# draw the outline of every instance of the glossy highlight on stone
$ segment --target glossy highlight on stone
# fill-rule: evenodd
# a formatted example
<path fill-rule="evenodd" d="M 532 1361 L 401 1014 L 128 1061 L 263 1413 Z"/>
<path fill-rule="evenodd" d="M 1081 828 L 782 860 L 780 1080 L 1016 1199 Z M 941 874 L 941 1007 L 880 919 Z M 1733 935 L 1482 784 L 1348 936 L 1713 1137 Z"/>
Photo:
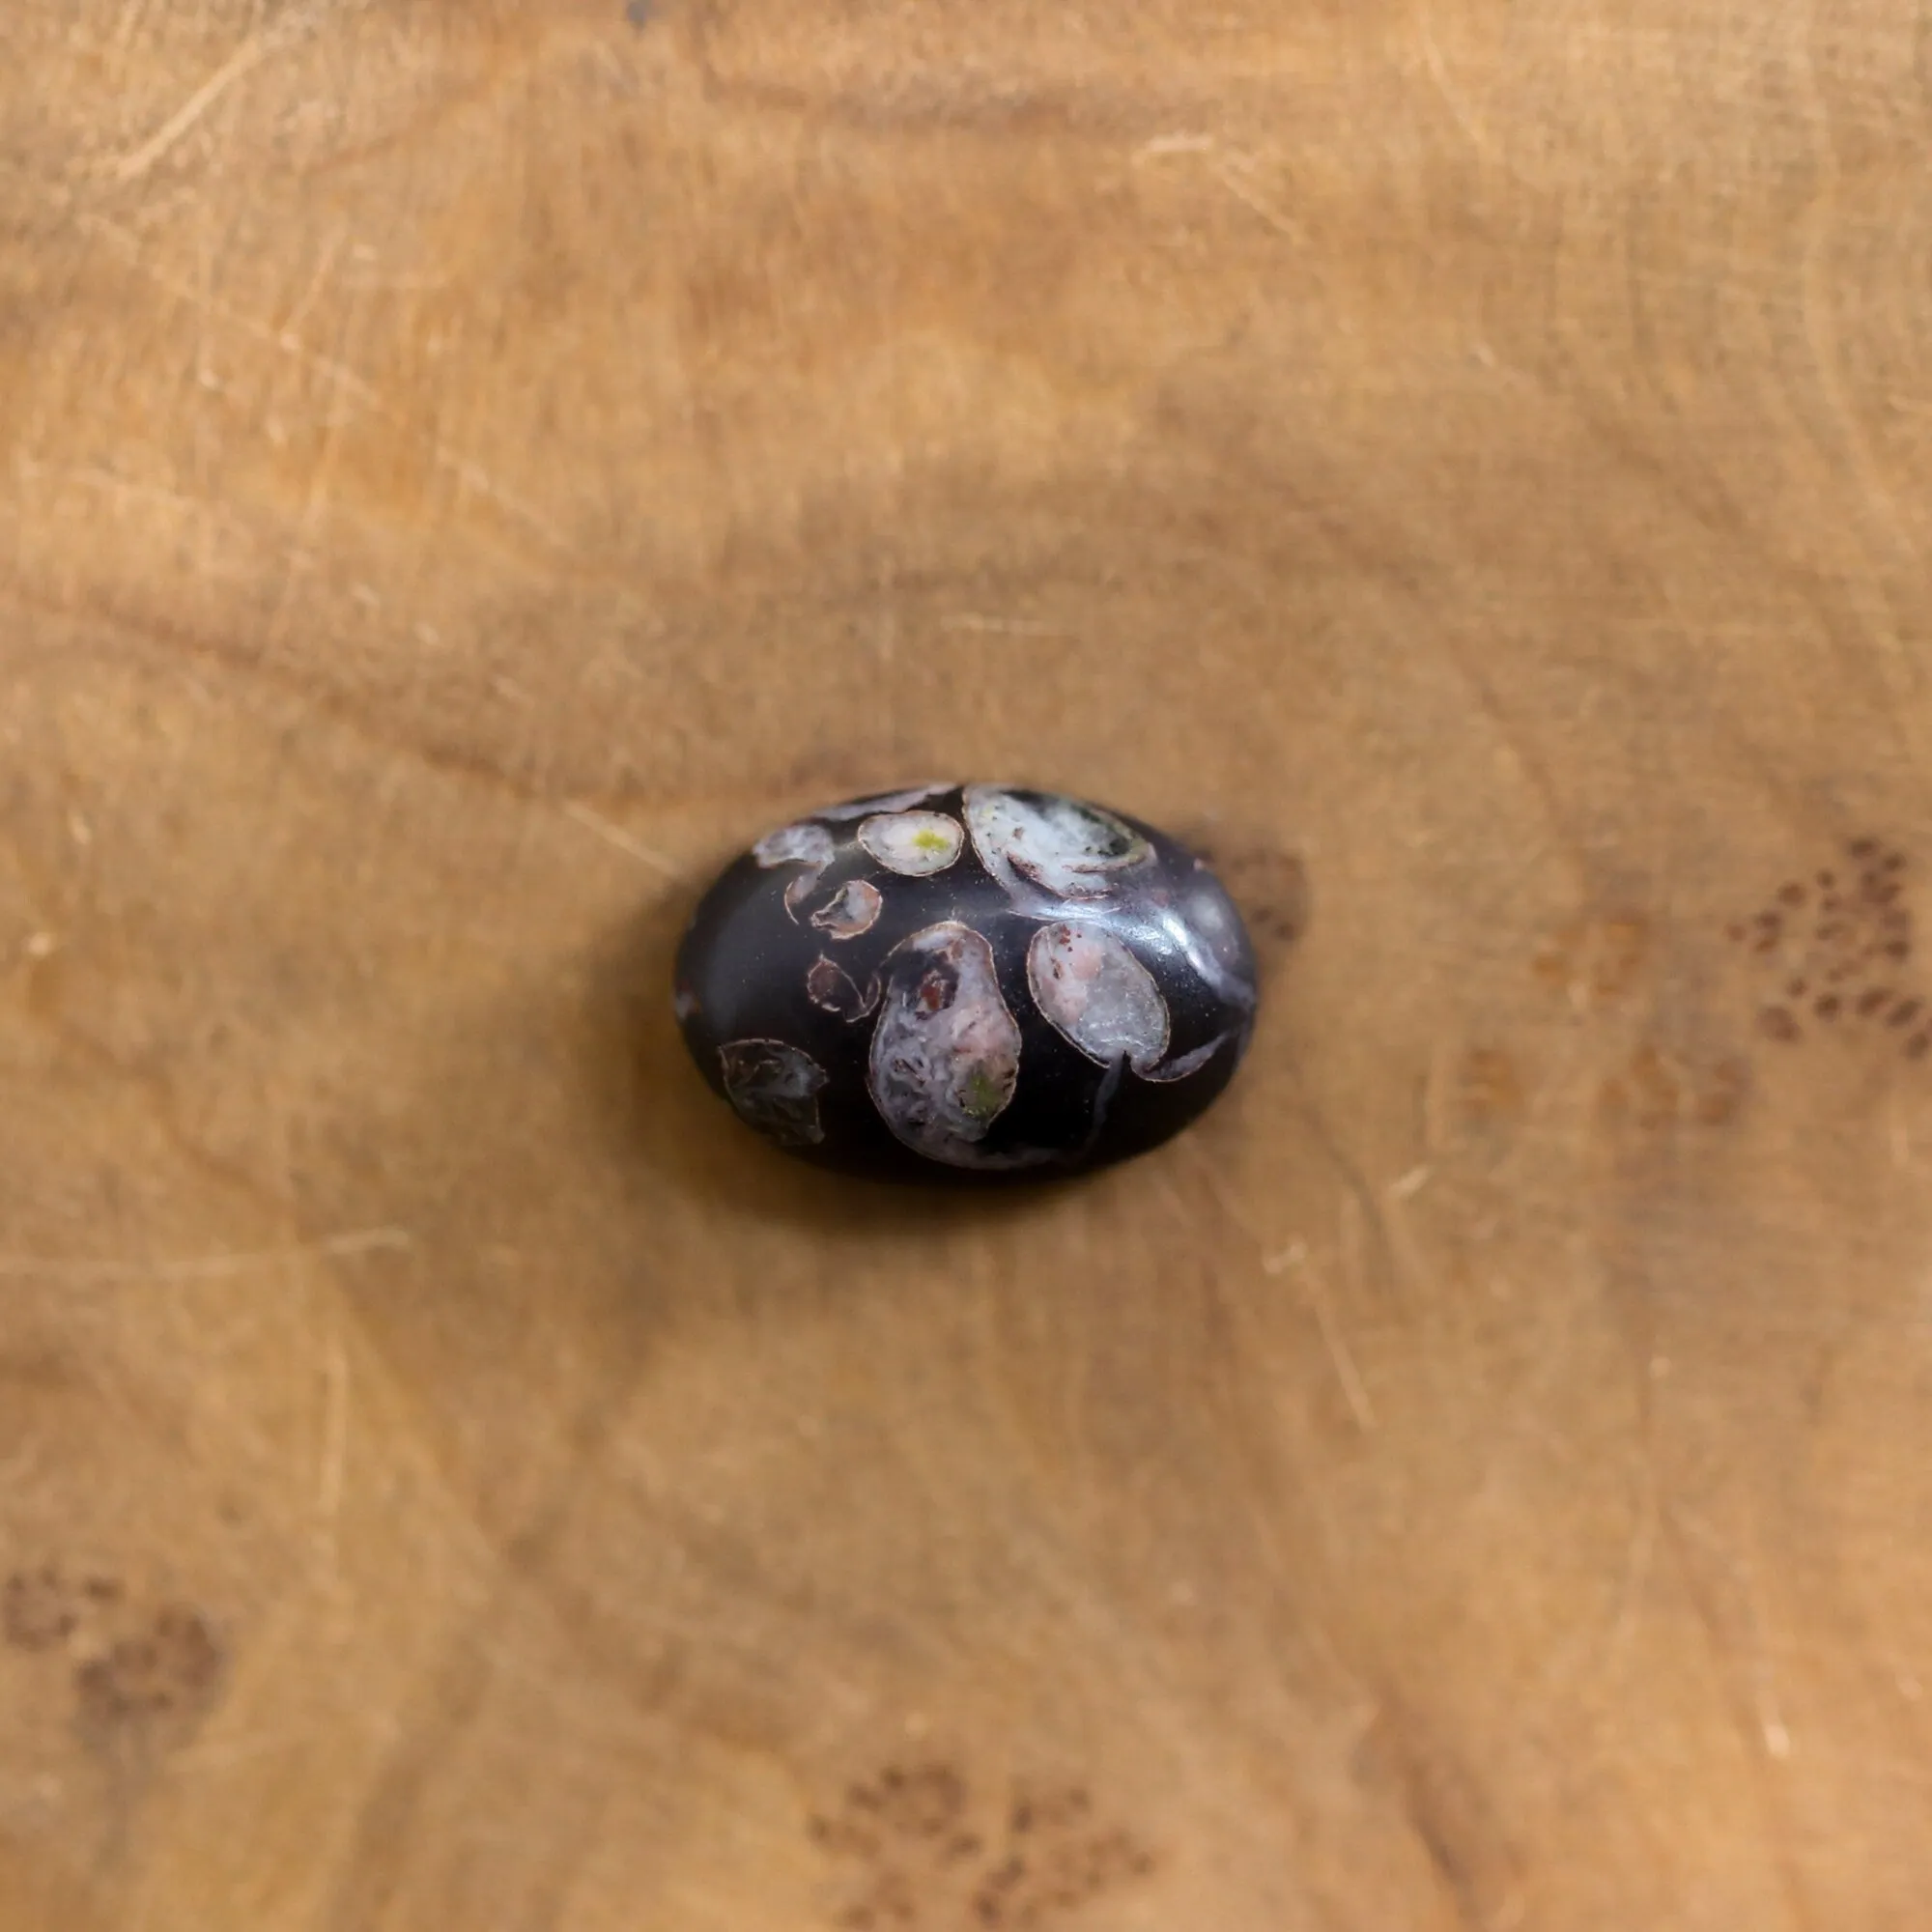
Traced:
<path fill-rule="evenodd" d="M 1102 806 L 1020 786 L 931 783 L 830 806 L 771 831 L 721 875 L 700 902 L 679 952 L 673 1008 L 699 1070 L 746 1122 L 796 1155 L 828 1166 L 889 1179 L 1008 1179 L 1070 1173 L 1147 1151 L 1196 1119 L 1228 1084 L 1252 1034 L 1257 999 L 1254 956 L 1238 912 L 1205 862 L 1155 829 Z"/>

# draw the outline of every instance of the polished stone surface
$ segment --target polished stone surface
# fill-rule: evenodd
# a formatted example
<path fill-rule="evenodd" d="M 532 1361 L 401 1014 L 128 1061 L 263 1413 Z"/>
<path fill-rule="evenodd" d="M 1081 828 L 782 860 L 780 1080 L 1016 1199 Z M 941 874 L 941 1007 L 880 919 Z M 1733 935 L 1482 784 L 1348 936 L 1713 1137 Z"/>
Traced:
<path fill-rule="evenodd" d="M 745 1121 L 788 1151 L 830 1167 L 885 1178 L 979 1179 L 1065 1174 L 1137 1154 L 1164 1141 L 1201 1114 L 1228 1084 L 1248 1043 L 1258 1000 L 1253 953 L 1238 912 L 1204 861 L 1151 826 L 1101 806 L 1025 788 L 937 783 L 832 806 L 771 832 L 724 871 L 700 902 L 678 954 L 674 1008 L 698 1068 Z"/>

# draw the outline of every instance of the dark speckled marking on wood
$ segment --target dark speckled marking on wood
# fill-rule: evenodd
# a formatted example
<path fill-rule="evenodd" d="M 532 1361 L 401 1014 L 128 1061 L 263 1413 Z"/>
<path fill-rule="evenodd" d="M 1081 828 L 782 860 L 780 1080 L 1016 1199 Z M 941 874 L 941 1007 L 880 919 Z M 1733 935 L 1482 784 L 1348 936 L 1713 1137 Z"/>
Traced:
<path fill-rule="evenodd" d="M 57 1648 L 78 1628 L 81 1612 L 71 1590 L 52 1565 L 17 1572 L 9 1577 L 0 1600 L 0 1634 L 11 1647 L 29 1652 Z"/>
<path fill-rule="evenodd" d="M 0 1595 L 0 1635 L 13 1650 L 47 1658 L 71 1673 L 76 1729 L 87 1744 L 118 1754 L 127 1745 L 145 1750 L 180 1744 L 213 1706 L 227 1671 L 227 1646 L 212 1617 L 186 1601 L 143 1602 L 131 1596 L 122 1579 L 94 1569 L 74 1570 L 55 1561 L 23 1567 L 10 1575 Z"/>
<path fill-rule="evenodd" d="M 1464 1123 L 1487 1126 L 1497 1123 L 1514 1124 L 1522 1118 L 1526 1104 L 1523 1082 L 1514 1056 L 1501 1046 L 1478 1045 L 1466 1050 L 1455 1073 L 1455 1095 L 1457 1110 Z"/>
<path fill-rule="evenodd" d="M 191 1714 L 210 1701 L 222 1674 L 225 1652 L 212 1624 L 201 1611 L 187 1604 L 163 1605 L 146 1630 L 114 1643 L 105 1653 L 84 1663 L 75 1674 L 77 1715 L 84 1733 L 101 1735 L 175 1713 Z"/>
<path fill-rule="evenodd" d="M 1665 1052 L 1647 1039 L 1635 1047 L 1623 1069 L 1605 1080 L 1599 1095 L 1603 1113 L 1611 1123 L 1653 1134 L 1673 1133 L 1687 1126 L 1709 1128 L 1724 1125 L 1736 1118 L 1750 1094 L 1748 1064 L 1733 1056 L 1711 1062 Z"/>
<path fill-rule="evenodd" d="M 1647 914 L 1634 909 L 1605 909 L 1572 919 L 1548 937 L 1533 955 L 1532 970 L 1545 984 L 1568 998 L 1600 1009 L 1613 1008 L 1627 1000 L 1642 980 L 1652 950 L 1652 923 Z M 1760 944 L 1776 945 L 1775 926 L 1761 929 Z"/>
<path fill-rule="evenodd" d="M 1800 1015 L 1817 1021 L 1821 1032 L 1870 1040 L 1873 1026 L 1885 1035 L 1905 1035 L 1898 1049 L 1905 1060 L 1920 1060 L 1925 1050 L 1914 1048 L 1927 996 L 1898 982 L 1908 977 L 1916 948 L 1915 920 L 1903 895 L 1911 867 L 1904 852 L 1868 834 L 1844 841 L 1845 868 L 1818 867 L 1806 880 L 1789 879 L 1774 889 L 1766 903 L 1747 918 L 1732 918 L 1723 927 L 1728 939 L 1767 962 L 1755 989 L 1756 1026 L 1762 1037 L 1781 1044 L 1797 1044 L 1808 1037 Z M 1815 890 L 1818 918 L 1794 927 L 1786 918 L 1810 906 Z"/>
<path fill-rule="evenodd" d="M 1043 1932 L 1153 1874 L 1158 1861 L 1136 1833 L 1102 1816 L 1085 1785 L 1012 1784 L 990 1791 L 977 1788 L 957 1765 L 943 1758 L 889 1765 L 870 1777 L 850 1783 L 836 1807 L 808 1821 L 809 1835 L 843 1871 L 842 1901 L 833 1909 L 832 1923 L 850 1932 L 886 1932 L 886 1928 L 912 1927 L 950 1932 L 984 1927 L 991 1932 Z"/>

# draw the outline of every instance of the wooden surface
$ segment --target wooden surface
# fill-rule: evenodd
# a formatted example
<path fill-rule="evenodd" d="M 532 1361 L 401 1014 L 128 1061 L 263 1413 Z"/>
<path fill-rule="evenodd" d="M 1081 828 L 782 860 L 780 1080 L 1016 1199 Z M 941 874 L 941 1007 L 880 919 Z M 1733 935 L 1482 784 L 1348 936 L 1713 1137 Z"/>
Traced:
<path fill-rule="evenodd" d="M 1932 15 L 1906 0 L 922 5 L 883 0 L 9 1 L 0 29 L 0 1911 L 7 1932 L 1377 1932 L 1922 1926 L 1932 1889 L 1932 1541 L 1924 1054 L 1911 921 L 1930 849 Z M 1268 942 L 1269 1009 L 1237 1090 L 1182 1144 L 1080 1189 L 977 1205 L 831 1187 L 753 1145 L 685 1066 L 666 1010 L 668 948 L 709 869 L 796 806 L 952 773 L 1065 784 L 1207 838 Z"/>

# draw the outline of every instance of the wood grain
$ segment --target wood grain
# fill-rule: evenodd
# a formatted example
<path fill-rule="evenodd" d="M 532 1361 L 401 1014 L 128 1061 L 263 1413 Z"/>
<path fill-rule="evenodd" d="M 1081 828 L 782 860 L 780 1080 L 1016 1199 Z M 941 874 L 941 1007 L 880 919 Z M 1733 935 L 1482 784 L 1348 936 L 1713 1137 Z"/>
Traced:
<path fill-rule="evenodd" d="M 1926 970 L 1914 947 L 1930 850 L 1932 14 L 1918 5 L 1314 0 L 1300 7 L 730 0 L 12 0 L 0 45 L 0 1922 L 63 1928 L 770 1932 L 1907 1927 L 1932 1893 Z M 798 805 L 946 773 L 1061 783 L 1201 836 L 1240 892 L 1270 952 L 1266 1024 L 1226 1105 L 1165 1153 L 1077 1188 L 983 1204 L 829 1187 L 751 1143 L 685 1067 L 665 1009 L 668 952 L 709 868 Z"/>

